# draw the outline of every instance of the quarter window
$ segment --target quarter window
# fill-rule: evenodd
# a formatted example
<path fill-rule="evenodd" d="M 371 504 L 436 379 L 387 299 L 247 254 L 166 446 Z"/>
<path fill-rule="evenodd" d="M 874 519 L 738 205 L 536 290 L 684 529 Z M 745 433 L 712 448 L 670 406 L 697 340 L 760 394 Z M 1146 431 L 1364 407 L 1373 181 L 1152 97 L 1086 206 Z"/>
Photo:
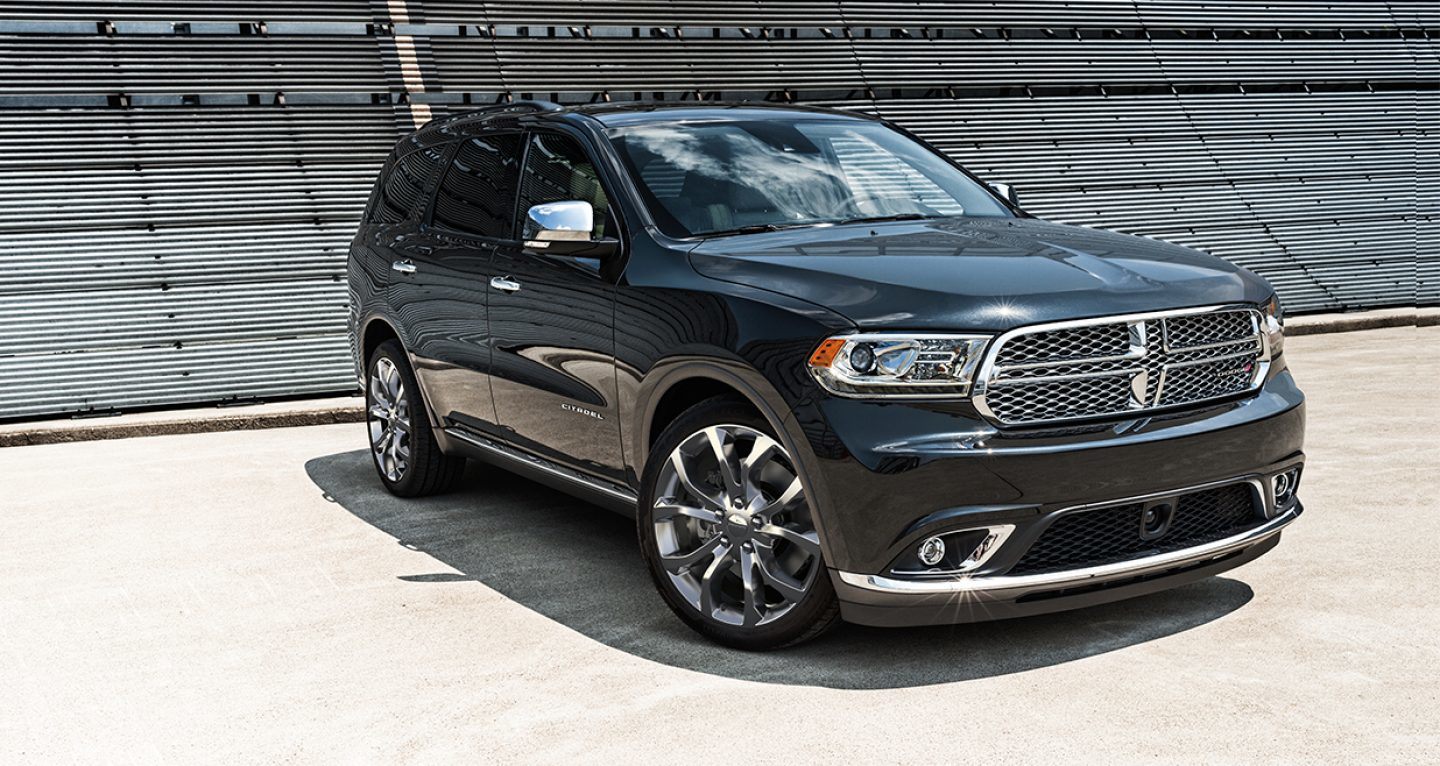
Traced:
<path fill-rule="evenodd" d="M 438 172 L 443 156 L 440 148 L 433 147 L 414 151 L 397 158 L 384 175 L 384 181 L 372 208 L 372 220 L 391 224 L 417 219 L 425 199 L 425 190 L 432 177 Z"/>
<path fill-rule="evenodd" d="M 436 195 L 433 218 L 435 224 L 459 232 L 483 237 L 506 238 L 510 236 L 515 197 L 519 174 L 519 154 L 522 137 L 518 134 L 500 134 L 469 139 L 461 143 Z"/>
<path fill-rule="evenodd" d="M 537 133 L 533 135 L 527 157 L 519 208 L 522 217 L 532 205 L 575 200 L 589 202 L 594 210 L 594 227 L 593 238 L 598 239 L 614 235 L 615 226 L 609 214 L 609 204 L 595 167 L 578 143 L 572 139 L 558 134 Z"/>

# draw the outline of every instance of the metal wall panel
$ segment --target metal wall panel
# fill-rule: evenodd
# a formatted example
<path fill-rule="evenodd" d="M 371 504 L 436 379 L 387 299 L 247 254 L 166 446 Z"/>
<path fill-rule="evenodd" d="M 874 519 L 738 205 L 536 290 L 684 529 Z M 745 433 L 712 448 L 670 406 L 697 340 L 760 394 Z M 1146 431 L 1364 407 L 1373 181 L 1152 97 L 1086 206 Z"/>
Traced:
<path fill-rule="evenodd" d="M 916 131 L 982 175 L 1018 185 L 1028 208 L 1053 219 L 1126 231 L 1207 249 L 1270 277 L 1294 312 L 1440 302 L 1440 145 L 1437 141 L 1440 5 L 1413 0 L 1387 2 L 1156 0 L 823 0 L 741 1 L 197 0 L 0 0 L 0 392 L 0 418 L 339 391 L 354 388 L 343 331 L 345 250 L 376 170 L 396 137 L 429 118 L 508 98 L 537 97 L 573 102 L 640 99 L 762 99 L 816 103 L 882 115 Z"/>

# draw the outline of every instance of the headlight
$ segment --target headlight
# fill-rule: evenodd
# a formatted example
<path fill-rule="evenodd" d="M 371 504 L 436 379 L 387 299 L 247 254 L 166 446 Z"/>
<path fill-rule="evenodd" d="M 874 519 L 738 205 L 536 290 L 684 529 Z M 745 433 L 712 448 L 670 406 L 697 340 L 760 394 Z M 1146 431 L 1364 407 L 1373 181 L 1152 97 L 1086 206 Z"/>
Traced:
<path fill-rule="evenodd" d="M 1264 325 L 1263 330 L 1266 336 L 1271 359 L 1282 354 L 1284 343 L 1284 333 L 1283 324 L 1284 320 L 1283 309 L 1277 295 L 1270 298 L 1265 304 L 1261 306 Z"/>
<path fill-rule="evenodd" d="M 809 359 L 809 368 L 819 383 L 829 392 L 843 396 L 923 397 L 967 394 L 989 337 L 972 335 L 864 333 L 832 337 L 820 343 Z"/>

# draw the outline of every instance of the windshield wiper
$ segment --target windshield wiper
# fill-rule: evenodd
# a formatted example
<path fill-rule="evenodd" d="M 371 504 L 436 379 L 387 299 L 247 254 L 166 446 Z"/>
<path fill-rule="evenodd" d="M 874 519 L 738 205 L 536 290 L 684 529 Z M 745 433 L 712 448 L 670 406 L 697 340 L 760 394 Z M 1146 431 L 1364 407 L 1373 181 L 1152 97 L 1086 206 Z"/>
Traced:
<path fill-rule="evenodd" d="M 805 223 L 782 224 L 756 224 L 739 227 L 732 229 L 709 232 L 705 232 L 699 236 L 710 237 L 741 235 L 777 231 L 788 229 L 806 227 L 816 225 L 820 222 L 803 222 Z"/>
<path fill-rule="evenodd" d="M 730 229 L 704 233 L 699 236 L 710 237 L 718 237 L 770 232 L 798 228 L 876 222 L 920 220 L 938 219 L 945 216 L 916 213 L 903 213 L 893 215 L 851 218 L 834 221 L 811 221 L 783 224 L 755 224 Z"/>
<path fill-rule="evenodd" d="M 902 213 L 893 215 L 862 217 L 847 219 L 835 222 L 838 225 L 859 223 L 922 220 L 937 219 L 945 216 L 933 215 L 928 215 L 920 213 Z"/>

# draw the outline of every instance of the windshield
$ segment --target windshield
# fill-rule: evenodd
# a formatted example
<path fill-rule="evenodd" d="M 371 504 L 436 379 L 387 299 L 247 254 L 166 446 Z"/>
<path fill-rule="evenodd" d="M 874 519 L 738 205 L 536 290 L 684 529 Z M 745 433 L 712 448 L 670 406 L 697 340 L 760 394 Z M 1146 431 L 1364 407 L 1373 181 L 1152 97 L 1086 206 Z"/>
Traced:
<path fill-rule="evenodd" d="M 642 125 L 612 130 L 611 137 L 663 232 L 676 237 L 769 230 L 787 227 L 869 220 L 934 218 L 952 216 L 1010 216 L 1009 211 L 976 181 L 922 145 L 880 123 L 830 120 L 766 120 Z"/>

